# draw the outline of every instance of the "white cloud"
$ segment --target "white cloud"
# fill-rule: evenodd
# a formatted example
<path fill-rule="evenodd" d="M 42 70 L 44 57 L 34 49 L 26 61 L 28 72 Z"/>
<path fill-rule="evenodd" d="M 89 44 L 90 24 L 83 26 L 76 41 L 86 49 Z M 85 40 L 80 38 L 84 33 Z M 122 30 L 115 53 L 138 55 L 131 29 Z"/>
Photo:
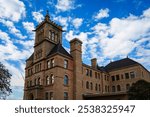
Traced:
<path fill-rule="evenodd" d="M 31 22 L 24 22 L 22 23 L 24 28 L 24 30 L 25 28 L 28 34 L 29 34 L 31 39 L 34 39 L 35 35 L 35 32 L 33 32 L 34 28 L 34 24 Z"/>
<path fill-rule="evenodd" d="M 8 19 L 12 21 L 18 22 L 22 17 L 25 17 L 25 6 L 23 2 L 18 0 L 0 0 L 0 18 L 3 19 Z"/>
<path fill-rule="evenodd" d="M 57 0 L 57 2 L 56 6 L 55 6 L 58 11 L 60 11 L 64 12 L 69 10 L 74 9 L 78 7 L 81 7 L 81 5 L 75 5 L 75 0 Z"/>
<path fill-rule="evenodd" d="M 109 16 L 108 12 L 109 14 L 109 9 L 107 8 L 105 9 L 100 9 L 98 13 L 94 16 L 93 17 L 97 20 L 104 18 L 110 17 Z"/>
<path fill-rule="evenodd" d="M 82 18 L 75 18 L 75 20 L 74 18 L 72 22 L 74 26 L 77 30 L 82 24 L 83 20 Z"/>
<path fill-rule="evenodd" d="M 27 36 L 23 36 L 20 31 L 20 30 L 16 28 L 13 22 L 8 20 L 0 19 L 0 22 L 4 25 L 9 29 L 10 33 L 14 34 L 16 36 L 21 39 L 25 39 L 26 37 Z"/>
<path fill-rule="evenodd" d="M 32 12 L 32 15 L 34 20 L 39 23 L 43 21 L 44 17 L 42 13 L 41 14 L 42 10 L 36 12 Z"/>
<path fill-rule="evenodd" d="M 54 20 L 59 22 L 62 27 L 63 25 L 63 30 L 67 30 L 68 24 L 69 20 L 70 22 L 70 17 L 66 17 L 58 16 L 53 18 L 55 19 Z"/>
<path fill-rule="evenodd" d="M 143 16 L 148 17 L 150 17 L 150 8 L 146 9 L 148 10 L 143 11 Z"/>
<path fill-rule="evenodd" d="M 11 85 L 16 86 L 16 85 L 19 86 L 23 86 L 24 80 L 23 82 L 22 75 L 20 74 L 24 74 L 25 61 L 24 63 L 23 61 L 28 58 L 31 53 L 33 52 L 33 48 L 31 47 L 29 48 L 30 45 L 25 45 L 21 44 L 24 46 L 26 46 L 23 50 L 19 49 L 14 43 L 13 39 L 11 39 L 7 33 L 0 30 L 0 39 L 2 43 L 0 45 L 0 57 L 1 55 L 0 60 L 0 62 L 2 62 L 10 72 L 12 75 Z M 16 68 L 16 65 L 11 63 L 11 62 L 8 61 L 13 61 L 14 64 L 15 62 L 18 66 Z"/>
<path fill-rule="evenodd" d="M 83 42 L 82 47 L 82 51 L 83 55 L 85 55 L 87 51 L 87 47 L 86 47 L 88 43 L 88 32 L 84 33 L 86 32 L 80 32 L 80 34 L 74 34 L 76 33 L 72 31 L 74 30 L 70 30 L 66 35 L 65 38 L 69 41 L 70 41 L 75 38 L 77 38 L 81 40 Z"/>
<path fill-rule="evenodd" d="M 146 65 L 146 63 L 149 64 L 148 58 L 149 60 L 150 56 L 149 52 L 150 53 L 148 48 L 150 41 L 149 42 L 150 36 L 150 22 L 149 24 L 150 19 L 149 14 L 150 14 L 150 10 L 148 9 L 142 12 L 144 13 L 140 16 L 135 16 L 131 14 L 128 17 L 124 18 L 113 18 L 109 23 L 109 24 L 102 23 L 98 23 L 92 28 L 93 34 L 95 39 L 91 39 L 100 42 L 95 45 L 95 43 L 91 41 L 88 46 L 92 48 L 94 48 L 94 50 L 90 49 L 91 56 L 93 56 L 94 57 L 92 53 L 95 52 L 100 56 L 103 56 L 103 60 L 106 58 L 108 58 L 112 60 L 117 57 L 121 58 L 125 57 L 130 54 L 132 55 L 133 59 L 135 57 L 140 57 L 137 59 L 140 63 L 141 62 Z M 98 50 L 96 51 L 95 48 L 100 48 L 98 52 Z M 132 53 L 134 50 L 134 55 L 130 53 Z M 136 48 L 136 53 L 135 51 Z M 145 58 L 145 63 L 144 61 Z"/>

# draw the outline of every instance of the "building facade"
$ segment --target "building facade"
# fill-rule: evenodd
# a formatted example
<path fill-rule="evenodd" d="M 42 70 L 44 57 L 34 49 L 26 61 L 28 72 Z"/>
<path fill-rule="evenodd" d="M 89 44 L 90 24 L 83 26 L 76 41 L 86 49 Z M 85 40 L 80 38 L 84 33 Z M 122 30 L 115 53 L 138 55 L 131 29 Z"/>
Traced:
<path fill-rule="evenodd" d="M 70 53 L 67 52 L 62 45 L 62 31 L 63 33 L 62 27 L 54 23 L 50 18 L 49 14 L 46 14 L 45 19 L 36 27 L 35 31 L 36 33 L 35 38 L 34 51 L 32 55 L 26 60 L 25 77 L 24 92 L 24 99 L 53 100 L 51 99 L 60 100 L 68 99 L 71 100 L 79 100 L 86 99 L 93 96 L 95 97 L 99 97 L 99 99 L 127 99 L 126 93 L 131 85 L 137 81 L 141 79 L 148 81 L 150 81 L 150 72 L 147 70 L 140 64 L 133 60 L 129 58 L 121 59 L 123 60 L 115 61 L 110 63 L 104 67 L 100 67 L 97 63 L 97 59 L 95 58 L 91 60 L 91 66 L 82 63 L 82 41 L 76 38 L 72 39 L 70 42 Z"/>

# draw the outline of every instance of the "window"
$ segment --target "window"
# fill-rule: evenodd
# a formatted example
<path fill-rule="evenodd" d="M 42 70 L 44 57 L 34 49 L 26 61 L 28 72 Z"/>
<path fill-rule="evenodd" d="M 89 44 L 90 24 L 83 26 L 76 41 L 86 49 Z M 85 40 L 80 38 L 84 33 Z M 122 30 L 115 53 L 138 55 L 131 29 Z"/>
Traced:
<path fill-rule="evenodd" d="M 126 90 L 128 91 L 130 87 L 130 84 L 126 84 Z"/>
<path fill-rule="evenodd" d="M 135 72 L 130 72 L 130 76 L 131 78 L 135 78 Z"/>
<path fill-rule="evenodd" d="M 98 79 L 100 79 L 100 74 L 98 72 Z"/>
<path fill-rule="evenodd" d="M 49 98 L 49 92 L 46 92 L 45 95 L 45 99 L 48 100 Z"/>
<path fill-rule="evenodd" d="M 88 77 L 89 73 L 89 70 L 87 68 L 86 70 L 86 74 Z"/>
<path fill-rule="evenodd" d="M 91 90 L 93 90 L 93 85 L 91 81 L 90 86 L 91 84 Z"/>
<path fill-rule="evenodd" d="M 115 86 L 112 86 L 112 92 L 115 92 L 116 91 Z"/>
<path fill-rule="evenodd" d="M 100 85 L 99 83 L 99 92 L 101 90 Z"/>
<path fill-rule="evenodd" d="M 114 80 L 115 82 L 115 76 L 111 76 L 113 82 Z"/>
<path fill-rule="evenodd" d="M 89 82 L 87 80 L 86 84 L 86 88 L 89 89 Z"/>
<path fill-rule="evenodd" d="M 98 85 L 96 83 L 95 88 L 96 92 L 98 89 Z"/>
<path fill-rule="evenodd" d="M 90 77 L 92 77 L 92 70 L 90 70 Z"/>
<path fill-rule="evenodd" d="M 64 100 L 68 100 L 68 92 L 64 92 Z"/>
<path fill-rule="evenodd" d="M 128 79 L 129 79 L 129 73 L 125 73 L 125 78 Z"/>
<path fill-rule="evenodd" d="M 107 86 L 105 86 L 105 92 L 107 92 Z"/>
<path fill-rule="evenodd" d="M 45 99 L 47 100 L 51 99 L 49 100 L 53 100 L 53 92 L 46 92 L 45 95 Z"/>
<path fill-rule="evenodd" d="M 51 67 L 54 67 L 54 59 L 51 59 Z"/>
<path fill-rule="evenodd" d="M 121 91 L 121 89 L 120 85 L 117 85 L 117 91 Z"/>
<path fill-rule="evenodd" d="M 52 38 L 51 38 L 54 42 L 55 36 L 54 32 L 53 31 L 52 34 Z"/>
<path fill-rule="evenodd" d="M 53 92 L 50 92 L 50 100 L 53 100 Z"/>
<path fill-rule="evenodd" d="M 40 76 L 37 81 L 37 85 L 41 85 L 41 81 Z"/>
<path fill-rule="evenodd" d="M 66 74 L 64 77 L 64 85 L 68 85 L 68 76 Z"/>
<path fill-rule="evenodd" d="M 54 76 L 55 75 L 51 74 L 50 79 L 50 84 L 54 84 Z"/>
<path fill-rule="evenodd" d="M 116 75 L 116 80 L 120 80 L 120 79 L 119 75 Z"/>
<path fill-rule="evenodd" d="M 50 77 L 48 75 L 46 78 L 46 85 L 49 85 L 50 83 Z"/>
<path fill-rule="evenodd" d="M 52 34 L 51 36 L 52 32 L 50 30 L 49 32 L 49 39 L 51 39 L 51 38 Z"/>
<path fill-rule="evenodd" d="M 95 72 L 95 77 L 97 80 L 97 72 Z"/>
<path fill-rule="evenodd" d="M 50 61 L 48 59 L 47 64 L 47 68 L 50 68 L 51 64 L 50 66 Z"/>
<path fill-rule="evenodd" d="M 64 68 L 68 68 L 68 61 L 66 60 L 64 60 Z"/>

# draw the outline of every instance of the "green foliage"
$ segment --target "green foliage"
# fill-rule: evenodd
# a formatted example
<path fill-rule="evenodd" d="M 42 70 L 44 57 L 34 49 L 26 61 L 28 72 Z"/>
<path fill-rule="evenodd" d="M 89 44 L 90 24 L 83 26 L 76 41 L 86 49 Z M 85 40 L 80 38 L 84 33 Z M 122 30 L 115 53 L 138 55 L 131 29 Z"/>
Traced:
<path fill-rule="evenodd" d="M 0 61 L 0 99 L 6 99 L 7 96 L 11 94 L 9 93 L 12 93 L 12 90 L 10 88 L 10 84 L 11 76 L 12 76 L 2 63 Z"/>
<path fill-rule="evenodd" d="M 127 93 L 128 93 L 128 99 L 131 100 L 150 100 L 150 83 L 144 80 L 140 80 L 138 81 L 132 85 Z"/>

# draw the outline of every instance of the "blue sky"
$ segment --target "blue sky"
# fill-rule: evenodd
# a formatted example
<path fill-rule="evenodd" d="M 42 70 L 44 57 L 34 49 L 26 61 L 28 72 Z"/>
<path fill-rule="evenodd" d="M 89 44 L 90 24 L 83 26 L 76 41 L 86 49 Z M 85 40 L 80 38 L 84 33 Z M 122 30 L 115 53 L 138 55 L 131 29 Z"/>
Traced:
<path fill-rule="evenodd" d="M 69 50 L 69 41 L 75 37 L 76 37 L 83 41 L 83 50 L 82 57 L 85 64 L 90 64 L 90 58 L 97 58 L 100 66 L 105 66 L 111 61 L 113 61 L 124 58 L 128 56 L 133 59 L 140 63 L 149 70 L 150 70 L 150 29 L 150 0 L 0 0 L 0 61 L 8 68 L 12 75 L 12 79 L 11 84 L 13 89 L 13 93 L 8 99 L 22 99 L 23 92 L 25 60 L 30 56 L 33 51 L 34 39 L 35 32 L 31 31 L 43 20 L 46 14 L 46 10 L 49 10 L 50 19 L 54 21 L 58 24 L 62 26 L 65 31 L 63 34 L 63 45 L 68 52 Z"/>

